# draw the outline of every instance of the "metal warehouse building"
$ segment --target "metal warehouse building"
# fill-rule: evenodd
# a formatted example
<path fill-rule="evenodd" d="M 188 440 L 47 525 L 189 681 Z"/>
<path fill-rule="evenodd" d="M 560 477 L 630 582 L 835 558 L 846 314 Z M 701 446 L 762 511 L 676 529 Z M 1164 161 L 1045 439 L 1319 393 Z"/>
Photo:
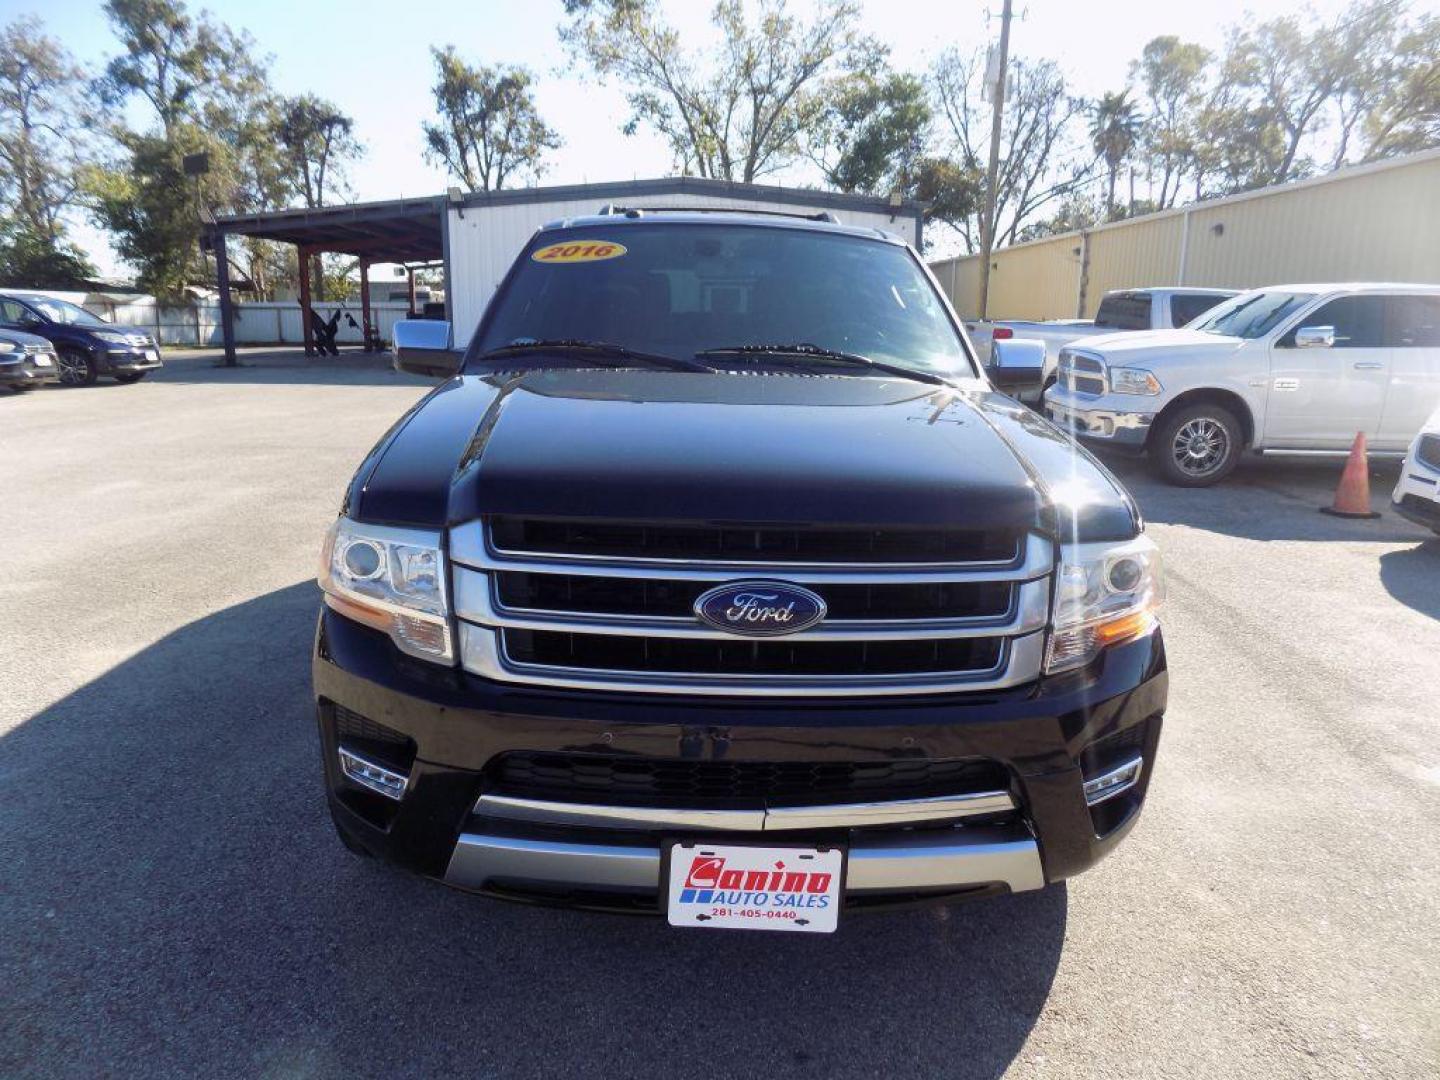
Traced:
<path fill-rule="evenodd" d="M 1012 246 L 993 252 L 987 317 L 1015 319 L 1092 318 L 1104 292 L 1119 288 L 1174 285 L 1245 288 L 1290 282 L 1389 281 L 1440 283 L 1440 154 L 1438 150 L 1345 169 L 1314 179 L 1263 189 Z M 932 268 L 960 315 L 979 318 L 979 255 L 932 262 Z"/>
<path fill-rule="evenodd" d="M 807 214 L 834 213 L 844 224 L 873 227 L 897 234 L 918 248 L 921 238 L 921 207 L 918 203 L 872 197 L 689 177 L 535 188 L 464 194 L 457 191 L 434 197 L 225 217 L 207 227 L 207 243 L 219 253 L 231 236 L 250 236 L 296 245 L 303 266 L 312 256 L 331 251 L 360 259 L 364 319 L 367 331 L 375 325 L 369 308 L 368 269 L 372 263 L 438 263 L 443 269 L 447 314 L 453 324 L 455 342 L 467 343 L 499 281 L 536 228 L 553 220 L 594 214 L 606 204 L 631 208 L 710 208 Z M 236 307 L 232 301 L 229 259 L 217 259 L 222 331 L 228 362 L 234 362 Z M 309 307 L 309 274 L 301 274 L 301 307 Z M 313 346 L 309 322 L 303 321 L 307 353 Z"/>

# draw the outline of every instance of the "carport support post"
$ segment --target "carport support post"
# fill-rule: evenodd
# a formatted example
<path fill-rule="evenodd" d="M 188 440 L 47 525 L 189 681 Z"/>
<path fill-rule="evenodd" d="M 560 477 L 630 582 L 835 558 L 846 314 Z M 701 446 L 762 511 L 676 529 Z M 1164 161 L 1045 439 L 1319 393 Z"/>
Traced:
<path fill-rule="evenodd" d="M 299 302 L 301 309 L 301 322 L 302 340 L 305 356 L 314 356 L 314 340 L 311 322 L 311 291 L 310 278 L 312 249 L 304 245 L 297 245 Z"/>
<path fill-rule="evenodd" d="M 408 301 L 408 310 L 407 314 L 409 318 L 414 318 L 416 314 L 416 296 L 415 271 L 413 267 L 406 267 L 407 277 Z"/>
<path fill-rule="evenodd" d="M 359 264 L 362 314 L 362 333 L 364 341 L 364 351 L 368 353 L 371 349 L 371 314 L 369 272 L 370 263 L 362 259 Z"/>
<path fill-rule="evenodd" d="M 213 245 L 216 262 L 220 312 L 223 344 L 225 357 L 224 366 L 234 367 L 238 366 L 233 320 L 234 314 L 230 290 L 227 239 L 225 231 L 216 231 L 213 235 Z M 198 317 L 197 312 L 197 344 L 199 344 Z"/>

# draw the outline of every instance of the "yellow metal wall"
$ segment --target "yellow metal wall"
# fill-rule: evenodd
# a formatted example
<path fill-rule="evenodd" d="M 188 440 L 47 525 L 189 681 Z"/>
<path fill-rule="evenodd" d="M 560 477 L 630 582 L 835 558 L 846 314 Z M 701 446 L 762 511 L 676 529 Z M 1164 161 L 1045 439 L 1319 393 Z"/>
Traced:
<path fill-rule="evenodd" d="M 1073 317 L 1080 269 L 1079 239 L 1073 236 L 1062 237 L 999 251 L 994 254 L 989 285 L 989 311 L 1014 312 L 1008 317 L 1020 319 L 1038 319 L 1056 317 Z M 1061 315 L 1050 315 L 1058 309 Z"/>
<path fill-rule="evenodd" d="M 1124 227 L 1101 230 L 1089 234 L 1089 278 L 1086 290 L 1084 318 L 1093 318 L 1105 292 L 1115 289 L 1178 284 L 1182 219 L 1177 216 L 1137 221 Z M 1073 299 L 1066 316 L 1074 317 Z"/>
<path fill-rule="evenodd" d="M 1428 153 L 1390 167 L 1348 176 L 1342 173 L 1321 183 L 1283 188 L 1261 195 L 1194 207 L 1189 213 L 1183 285 L 1244 288 L 1287 283 L 1362 281 L 1440 282 L 1440 154 Z M 1083 316 L 1092 318 L 1105 291 L 1120 288 L 1179 284 L 1186 213 L 1175 212 L 1091 231 L 1088 278 Z M 1075 318 L 1079 281 L 1078 233 L 994 252 L 989 305 L 990 318 Z M 962 318 L 976 318 L 979 306 L 979 258 L 972 256 L 934 263 L 936 274 Z"/>
<path fill-rule="evenodd" d="M 1412 165 L 1333 181 L 1191 212 L 1185 283 L 1239 288 L 1288 283 L 1367 281 L 1440 282 L 1440 158 L 1431 158 Z"/>

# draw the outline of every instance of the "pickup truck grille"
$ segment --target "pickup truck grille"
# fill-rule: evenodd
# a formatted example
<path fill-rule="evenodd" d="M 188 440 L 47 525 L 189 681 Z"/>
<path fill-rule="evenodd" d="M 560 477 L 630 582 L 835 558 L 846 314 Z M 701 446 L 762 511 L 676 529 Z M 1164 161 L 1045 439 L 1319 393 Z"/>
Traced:
<path fill-rule="evenodd" d="M 685 694 L 862 695 L 952 692 L 1018 685 L 1037 677 L 1048 610 L 1052 548 L 1041 536 L 955 530 L 864 530 L 592 523 L 501 518 L 467 523 L 450 532 L 463 665 L 473 673 L 501 681 L 571 688 Z M 697 597 L 720 584 L 760 579 L 789 581 L 818 593 L 827 602 L 824 622 L 793 634 L 759 639 L 712 628 L 693 613 Z"/>
<path fill-rule="evenodd" d="M 1057 379 L 1066 388 L 1075 393 L 1096 396 L 1103 395 L 1107 390 L 1105 365 L 1100 359 L 1067 349 L 1062 349 L 1057 362 Z"/>
<path fill-rule="evenodd" d="M 1004 766 L 990 759 L 906 759 L 890 761 L 786 762 L 658 759 L 602 754 L 516 751 L 499 755 L 486 769 L 486 791 L 520 798 L 580 801 L 587 799 L 607 805 L 713 807 L 807 805 L 855 802 L 877 802 L 1008 789 L 1010 780 Z"/>

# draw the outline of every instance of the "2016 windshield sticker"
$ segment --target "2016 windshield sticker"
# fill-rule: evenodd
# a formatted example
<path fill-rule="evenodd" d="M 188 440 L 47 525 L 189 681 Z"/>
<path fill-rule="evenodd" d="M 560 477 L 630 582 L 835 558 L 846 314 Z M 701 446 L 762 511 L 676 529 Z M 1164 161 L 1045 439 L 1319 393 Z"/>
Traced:
<path fill-rule="evenodd" d="M 586 241 L 582 242 L 565 242 L 548 245 L 533 252 L 531 257 L 533 261 L 544 263 L 578 263 L 600 261 L 621 257 L 627 253 L 627 248 L 619 243 L 607 241 Z"/>

